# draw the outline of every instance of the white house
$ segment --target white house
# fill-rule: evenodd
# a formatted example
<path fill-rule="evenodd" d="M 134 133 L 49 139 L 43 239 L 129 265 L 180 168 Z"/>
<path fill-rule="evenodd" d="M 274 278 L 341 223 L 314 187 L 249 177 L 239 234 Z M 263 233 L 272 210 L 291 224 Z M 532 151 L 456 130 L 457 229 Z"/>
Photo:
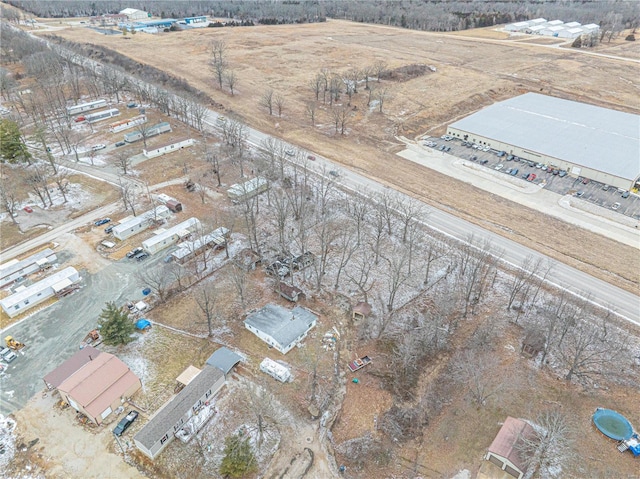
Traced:
<path fill-rule="evenodd" d="M 207 413 L 205 409 L 225 383 L 225 374 L 219 368 L 206 365 L 203 369 L 175 396 L 164 405 L 134 437 L 134 443 L 139 450 L 152 460 L 160 454 L 183 429 L 188 428 L 191 419 L 201 419 L 197 416 Z M 199 421 L 199 428 L 205 424 Z"/>
<path fill-rule="evenodd" d="M 75 105 L 67 108 L 67 115 L 74 115 L 97 109 L 103 108 L 107 106 L 106 100 L 102 99 L 101 100 L 97 100 L 90 102 Z"/>
<path fill-rule="evenodd" d="M 200 228 L 200 221 L 196 218 L 189 218 L 189 219 L 173 227 L 163 231 L 142 242 L 143 249 L 150 254 L 154 254 L 176 243 L 181 239 L 188 237 L 193 232 Z"/>
<path fill-rule="evenodd" d="M 19 278 L 40 270 L 49 268 L 57 259 L 56 254 L 49 248 L 48 248 L 19 261 L 15 260 L 0 266 L 0 287 L 7 285 Z"/>
<path fill-rule="evenodd" d="M 165 205 L 160 205 L 151 210 L 121 223 L 113 228 L 112 233 L 117 239 L 124 240 L 150 227 L 158 220 L 165 219 L 171 216 L 170 210 Z"/>
<path fill-rule="evenodd" d="M 77 270 L 70 266 L 39 281 L 12 295 L 0 300 L 0 305 L 5 312 L 9 317 L 13 317 L 34 306 L 52 297 L 56 294 L 80 280 L 80 276 Z"/>
<path fill-rule="evenodd" d="M 129 21 L 144 20 L 149 18 L 149 14 L 141 10 L 136 9 L 132 8 L 126 8 L 119 12 L 122 15 L 126 15 Z"/>
<path fill-rule="evenodd" d="M 576 27 L 572 28 L 566 28 L 558 33 L 558 37 L 563 38 L 576 38 L 580 36 L 584 33 L 584 30 L 580 27 Z"/>
<path fill-rule="evenodd" d="M 265 358 L 260 365 L 260 370 L 265 373 L 277 380 L 284 383 L 288 382 L 291 377 L 291 373 L 288 368 L 274 361 L 269 358 Z"/>
<path fill-rule="evenodd" d="M 246 328 L 265 342 L 283 354 L 287 353 L 297 344 L 305 338 L 307 334 L 316 324 L 318 318 L 314 313 L 303 307 L 297 306 L 290 310 L 275 304 L 268 304 L 261 309 L 248 315 L 244 322 Z"/>
<path fill-rule="evenodd" d="M 235 184 L 230 187 L 227 192 L 229 198 L 233 201 L 242 201 L 250 198 L 267 191 L 269 187 L 268 182 L 265 178 L 257 177 L 241 184 Z"/>
<path fill-rule="evenodd" d="M 114 122 L 109 125 L 109 130 L 111 133 L 115 133 L 129 129 L 143 124 L 147 122 L 147 118 L 146 115 L 139 115 L 131 118 Z"/>

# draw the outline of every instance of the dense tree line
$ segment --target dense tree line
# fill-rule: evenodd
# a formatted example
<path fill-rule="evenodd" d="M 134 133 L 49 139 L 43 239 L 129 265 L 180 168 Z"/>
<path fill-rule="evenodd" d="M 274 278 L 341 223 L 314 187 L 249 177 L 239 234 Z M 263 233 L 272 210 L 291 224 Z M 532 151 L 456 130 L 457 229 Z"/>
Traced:
<path fill-rule="evenodd" d="M 441 31 L 452 31 L 514 22 L 540 17 L 587 23 L 606 23 L 607 15 L 618 14 L 625 28 L 636 28 L 640 22 L 640 4 L 634 0 L 500 0 L 479 2 L 467 0 L 397 0 L 392 2 L 383 0 L 366 0 L 355 2 L 347 2 L 340 0 L 325 0 L 279 1 L 255 0 L 215 1 L 187 0 L 178 2 L 165 0 L 141 0 L 135 6 L 156 16 L 177 18 L 186 16 L 205 15 L 233 19 L 241 23 L 250 20 L 256 23 L 269 24 L 298 23 L 325 21 L 327 17 L 370 23 L 376 23 L 420 30 Z M 81 0 L 7 0 L 11 4 L 40 17 L 62 17 L 87 16 L 118 12 L 125 6 L 121 1 L 109 0 L 98 2 L 89 2 Z"/>

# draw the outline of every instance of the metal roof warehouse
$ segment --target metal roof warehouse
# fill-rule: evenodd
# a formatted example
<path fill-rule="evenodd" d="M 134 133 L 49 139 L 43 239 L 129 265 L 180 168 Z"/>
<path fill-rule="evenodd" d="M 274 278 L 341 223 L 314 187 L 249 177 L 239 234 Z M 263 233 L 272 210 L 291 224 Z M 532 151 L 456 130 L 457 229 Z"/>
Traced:
<path fill-rule="evenodd" d="M 635 186 L 640 175 L 640 116 L 623 112 L 534 93 L 526 94 L 494 104 L 450 125 L 447 130 L 449 135 L 516 155 L 523 158 L 567 170 L 570 175 L 584 177 L 620 188 L 630 189 Z"/>

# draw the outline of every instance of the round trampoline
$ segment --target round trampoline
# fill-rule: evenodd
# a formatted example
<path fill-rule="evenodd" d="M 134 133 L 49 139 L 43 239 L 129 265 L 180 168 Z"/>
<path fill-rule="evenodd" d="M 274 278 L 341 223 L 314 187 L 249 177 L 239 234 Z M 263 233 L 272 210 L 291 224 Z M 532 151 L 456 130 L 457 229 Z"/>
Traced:
<path fill-rule="evenodd" d="M 603 434 L 612 439 L 620 441 L 629 439 L 633 433 L 633 428 L 629 421 L 623 416 L 617 412 L 609 409 L 598 408 L 593 415 L 593 420 L 595 425 Z"/>

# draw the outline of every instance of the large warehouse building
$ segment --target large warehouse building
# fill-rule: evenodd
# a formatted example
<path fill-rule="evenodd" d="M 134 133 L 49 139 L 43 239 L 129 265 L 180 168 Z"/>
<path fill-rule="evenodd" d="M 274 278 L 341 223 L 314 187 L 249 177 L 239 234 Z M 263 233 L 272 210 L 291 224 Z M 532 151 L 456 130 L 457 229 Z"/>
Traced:
<path fill-rule="evenodd" d="M 640 187 L 640 116 L 581 103 L 533 93 L 528 93 L 495 104 L 450 125 L 447 131 L 448 135 L 533 161 L 567 171 L 571 176 L 582 177 L 627 190 Z"/>

